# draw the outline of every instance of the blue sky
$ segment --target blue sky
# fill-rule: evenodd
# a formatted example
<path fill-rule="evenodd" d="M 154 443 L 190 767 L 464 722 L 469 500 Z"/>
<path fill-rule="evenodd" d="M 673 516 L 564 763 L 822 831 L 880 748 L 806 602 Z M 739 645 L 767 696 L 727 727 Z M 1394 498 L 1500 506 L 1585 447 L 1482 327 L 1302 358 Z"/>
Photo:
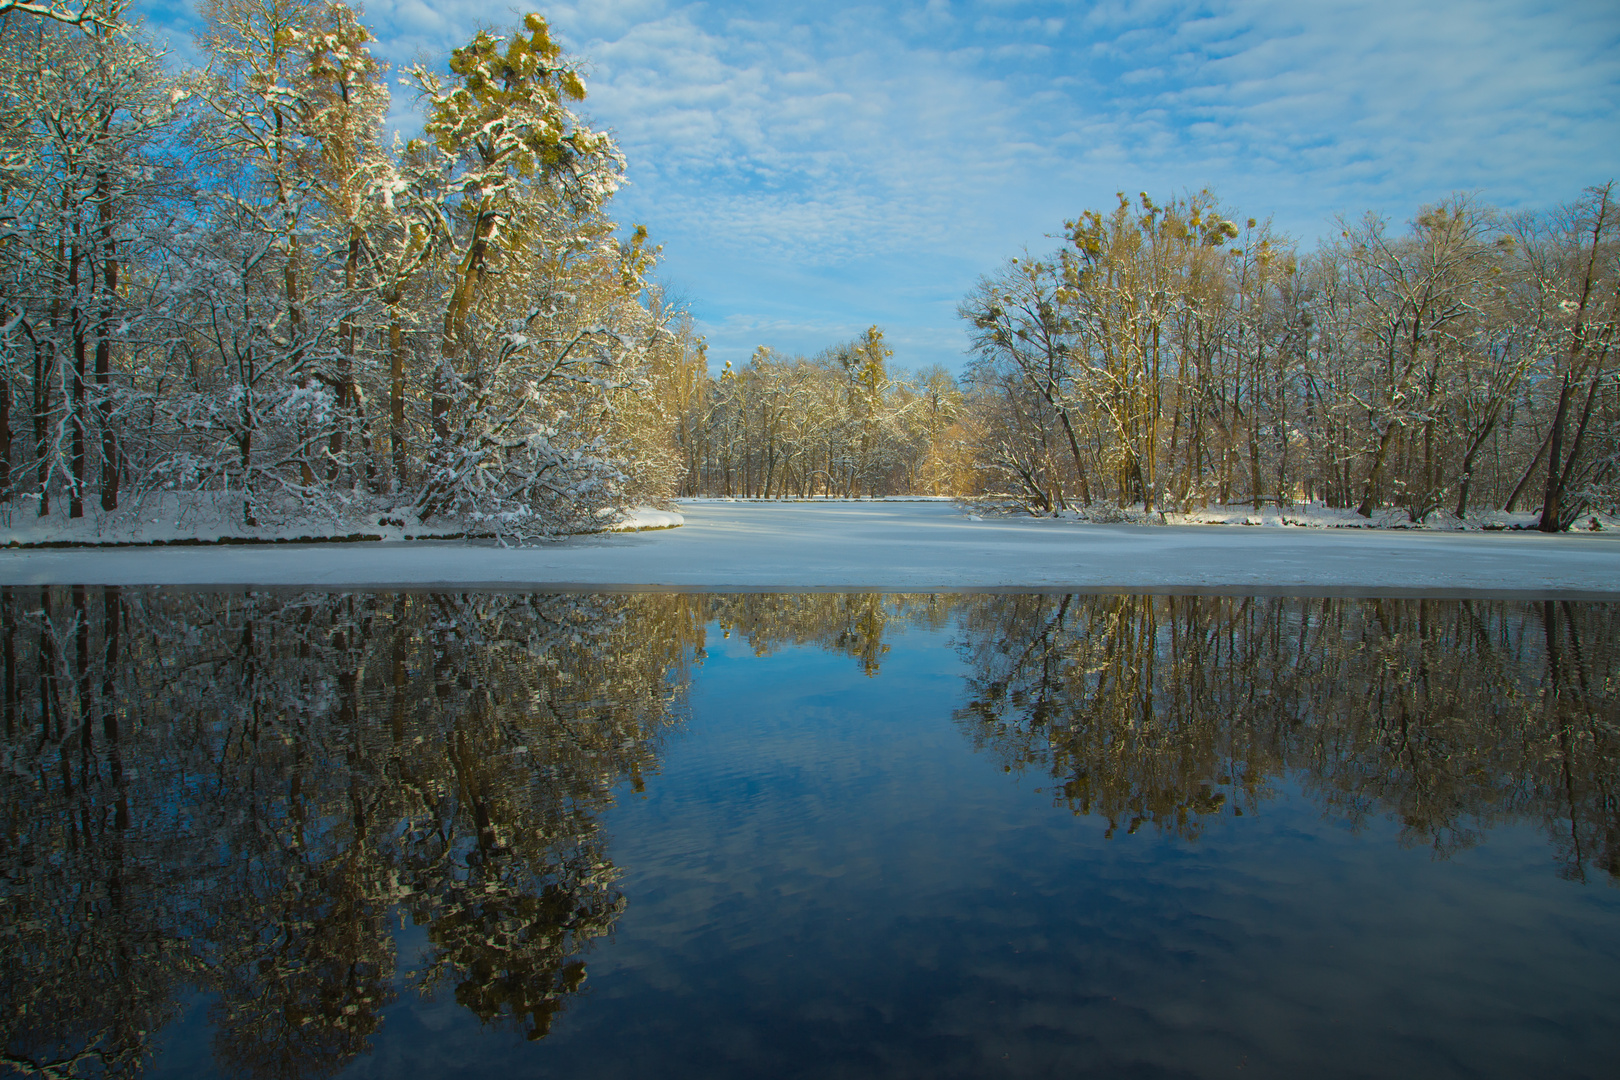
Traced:
<path fill-rule="evenodd" d="M 614 201 L 618 221 L 645 223 L 664 248 L 663 280 L 688 303 L 711 345 L 711 361 L 741 364 L 758 344 L 809 354 L 877 323 L 886 329 L 900 365 L 962 367 L 966 338 L 953 310 L 975 280 L 1024 248 L 1047 250 L 1065 218 L 1111 205 L 1117 190 L 1168 195 L 1210 186 L 1236 216 L 1266 218 L 1307 245 L 1369 209 L 1403 222 L 1423 204 L 1463 190 L 1504 208 L 1549 207 L 1620 173 L 1620 5 L 1610 0 L 1221 0 L 1110 0 L 1098 3 L 939 0 L 899 3 L 590 0 L 537 6 L 588 72 L 587 117 L 618 134 L 631 182 Z M 481 26 L 512 27 L 524 10 L 461 0 L 372 0 L 364 6 L 380 54 L 399 68 L 420 57 L 439 62 Z M 194 15 L 186 5 L 139 0 L 137 9 L 183 60 Z M 396 123 L 412 128 L 411 98 L 395 92 Z"/>

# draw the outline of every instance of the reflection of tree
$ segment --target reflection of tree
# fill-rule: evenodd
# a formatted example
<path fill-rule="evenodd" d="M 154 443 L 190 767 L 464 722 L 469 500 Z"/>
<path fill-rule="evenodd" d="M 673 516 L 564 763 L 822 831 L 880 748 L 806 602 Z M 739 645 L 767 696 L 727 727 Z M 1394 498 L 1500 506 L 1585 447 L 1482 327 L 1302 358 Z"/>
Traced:
<path fill-rule="evenodd" d="M 1250 645 L 1259 638 L 1232 632 L 1250 611 L 1221 613 L 1214 598 L 1071 597 L 1038 595 L 977 597 L 962 613 L 962 649 L 970 664 L 969 704 L 962 714 L 977 745 L 993 749 L 1010 772 L 1043 763 L 1060 785 L 1061 798 L 1078 813 L 1099 813 L 1108 819 L 1110 833 L 1122 822 L 1131 833 L 1145 823 L 1196 837 L 1203 818 L 1220 810 L 1235 795 L 1238 804 L 1252 802 L 1275 765 L 1264 753 L 1256 754 L 1258 732 L 1242 719 L 1252 712 L 1233 712 L 1257 687 Z M 1202 708 L 1214 699 L 1229 703 L 1228 710 Z"/>
<path fill-rule="evenodd" d="M 1546 722 L 1546 740 L 1543 754 L 1552 787 L 1559 792 L 1559 813 L 1546 815 L 1566 876 L 1584 881 L 1589 864 L 1605 871 L 1611 881 L 1620 880 L 1620 773 L 1614 766 L 1620 759 L 1620 711 L 1616 707 L 1620 678 L 1615 670 L 1616 628 L 1612 621 L 1593 621 L 1572 604 L 1548 602 L 1539 605 L 1549 674 L 1541 695 Z"/>
<path fill-rule="evenodd" d="M 224 1069 L 259 1078 L 333 1074 L 368 1046 L 397 987 L 393 918 L 396 906 L 425 928 L 431 952 L 412 976 L 423 991 L 443 985 L 483 1020 L 510 1020 L 538 1039 L 586 975 L 582 953 L 612 926 L 623 904 L 596 820 L 621 780 L 637 785 L 656 764 L 660 736 L 681 713 L 685 666 L 701 645 L 700 608 L 685 597 L 540 597 L 513 595 L 287 596 L 9 588 L 0 593 L 0 640 L 4 647 L 4 771 L 0 775 L 0 1022 L 9 1062 L 23 1069 L 133 1074 L 182 993 L 199 989 L 215 995 L 216 1055 Z"/>
<path fill-rule="evenodd" d="M 113 631 L 93 639 L 81 630 L 98 614 L 85 590 L 22 594 L 0 589 L 0 636 L 3 640 L 5 736 L 0 772 L 0 1021 L 5 1033 L 3 1061 L 26 1073 L 60 1076 L 93 1069 L 118 1077 L 138 1069 L 147 1032 L 159 1029 L 172 1014 L 174 990 L 187 978 L 190 957 L 161 929 L 175 918 L 185 883 L 184 873 L 146 859 L 148 847 L 131 815 L 128 733 L 117 710 L 92 708 L 81 694 L 104 685 L 84 678 L 88 660 L 118 659 L 118 620 L 106 621 Z"/>
<path fill-rule="evenodd" d="M 954 597 L 927 594 L 833 593 L 791 593 L 787 594 L 730 594 L 711 597 L 712 615 L 727 637 L 734 632 L 748 640 L 756 655 L 763 656 L 785 646 L 816 645 L 857 659 L 867 677 L 876 677 L 891 646 L 884 639 L 885 632 L 916 625 L 936 630 L 947 622 L 956 602 Z"/>
<path fill-rule="evenodd" d="M 258 937 L 227 942 L 213 984 L 222 996 L 215 1010 L 217 1059 L 251 1077 L 292 1077 L 330 1074 L 352 1057 L 367 1050 L 368 1040 L 380 1024 L 379 1010 L 393 999 L 393 960 L 386 898 L 356 876 L 358 858 L 343 856 L 331 868 L 307 867 L 286 877 L 281 894 L 255 905 Z"/>
<path fill-rule="evenodd" d="M 1146 823 L 1192 838 L 1211 815 L 1254 805 L 1272 778 L 1291 771 L 1335 814 L 1355 823 L 1375 813 L 1398 816 L 1407 842 L 1428 844 L 1441 856 L 1469 844 L 1492 822 L 1506 817 L 1541 819 L 1551 832 L 1568 876 L 1584 878 L 1590 866 L 1620 877 L 1620 808 L 1615 785 L 1620 769 L 1620 607 L 1602 604 L 1184 597 L 1022 595 L 971 597 L 960 609 L 960 652 L 969 666 L 969 703 L 958 715 L 976 746 L 998 755 L 1009 772 L 1035 768 L 1053 777 L 1062 801 L 1078 813 L 1097 813 L 1130 831 Z"/>
<path fill-rule="evenodd" d="M 0 1027 L 6 1063 L 32 1073 L 133 1075 L 185 993 L 211 994 L 221 1067 L 253 1078 L 333 1074 L 367 1048 L 400 986 L 443 990 L 479 1017 L 541 1038 L 585 977 L 584 952 L 612 927 L 624 904 L 597 820 L 620 782 L 639 789 L 682 705 L 683 688 L 712 618 L 763 654 L 788 645 L 834 649 L 874 676 L 894 636 L 908 627 L 954 628 L 969 677 L 960 721 L 976 745 L 1014 770 L 1050 775 L 1060 804 L 1131 831 L 1145 824 L 1195 838 L 1213 815 L 1254 807 L 1287 774 L 1342 819 L 1396 816 L 1407 840 L 1448 854 L 1500 819 L 1541 820 L 1569 877 L 1620 876 L 1619 606 L 1597 604 L 1179 597 L 798 595 L 569 597 L 504 594 L 293 595 L 0 588 L 0 705 Z M 395 918 L 423 927 L 427 952 L 402 966 L 396 955 Z"/>

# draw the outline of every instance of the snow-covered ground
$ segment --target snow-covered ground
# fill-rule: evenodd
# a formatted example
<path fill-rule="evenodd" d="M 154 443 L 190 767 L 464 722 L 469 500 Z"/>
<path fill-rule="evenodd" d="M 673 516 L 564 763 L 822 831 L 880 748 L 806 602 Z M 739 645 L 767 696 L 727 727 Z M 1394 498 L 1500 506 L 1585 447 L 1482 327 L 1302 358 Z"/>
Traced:
<path fill-rule="evenodd" d="M 609 527 L 610 531 L 639 531 L 669 529 L 684 525 L 685 517 L 681 512 L 655 509 L 651 507 L 641 507 L 622 514 L 619 520 Z"/>
<path fill-rule="evenodd" d="M 587 536 L 533 546 L 505 548 L 489 542 L 426 541 L 299 545 L 0 550 L 0 583 L 346 586 L 489 586 L 730 589 L 870 588 L 912 590 L 1051 588 L 1138 590 L 1186 590 L 1587 596 L 1620 599 L 1620 533 L 1409 532 L 1272 527 L 1150 526 L 1007 517 L 977 519 L 947 502 L 763 503 L 683 502 L 685 526 L 675 529 Z"/>
<path fill-rule="evenodd" d="M 102 545 L 243 542 L 290 542 L 315 540 L 396 540 L 442 538 L 492 534 L 497 528 L 490 522 L 437 518 L 429 526 L 419 522 L 410 506 L 379 507 L 361 496 L 347 506 L 332 502 L 327 513 L 311 512 L 307 505 L 294 500 L 282 500 L 279 506 L 268 500 L 260 507 L 257 525 L 244 524 L 241 501 L 215 492 L 155 492 L 108 514 L 91 501 L 80 518 L 69 518 L 65 499 L 55 499 L 51 514 L 39 518 L 34 495 L 24 495 L 14 504 L 0 504 L 0 547 L 57 544 Z M 602 510 L 601 526 L 609 531 L 631 531 L 677 527 L 684 522 L 680 513 L 642 507 L 623 512 Z"/>
<path fill-rule="evenodd" d="M 1533 529 L 1539 521 L 1539 511 L 1509 513 L 1492 509 L 1471 513 L 1465 520 L 1446 510 L 1435 510 L 1416 523 L 1404 509 L 1382 508 L 1374 511 L 1370 517 L 1363 517 L 1351 508 L 1332 508 L 1320 503 L 1285 507 L 1265 506 L 1258 510 L 1246 505 L 1216 505 L 1194 510 L 1151 515 L 1152 519 L 1165 524 L 1190 524 L 1292 526 L 1319 528 L 1448 531 L 1499 531 L 1505 529 Z M 1620 523 L 1612 515 L 1594 514 L 1583 518 L 1577 527 L 1581 532 L 1616 528 Z M 1140 509 L 1120 511 L 1092 511 L 1092 519 L 1114 517 L 1151 523 Z M 1070 512 L 1065 515 L 1080 520 L 1084 515 Z"/>

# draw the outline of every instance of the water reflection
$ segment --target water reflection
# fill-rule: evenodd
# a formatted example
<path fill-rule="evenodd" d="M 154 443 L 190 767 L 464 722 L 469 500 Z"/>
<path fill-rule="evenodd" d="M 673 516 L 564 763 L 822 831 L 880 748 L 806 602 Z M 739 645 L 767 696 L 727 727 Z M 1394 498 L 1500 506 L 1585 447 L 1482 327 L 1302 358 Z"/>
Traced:
<path fill-rule="evenodd" d="M 876 677 L 892 644 L 884 638 L 911 626 L 938 630 L 946 625 L 964 600 L 959 595 L 852 593 L 793 593 L 785 594 L 728 594 L 709 597 L 708 612 L 726 638 L 735 633 L 748 641 L 756 656 L 766 656 L 785 647 L 811 645 L 852 657 L 868 677 Z"/>
<path fill-rule="evenodd" d="M 1620 605 L 1597 603 L 1263 597 L 1021 594 L 907 595 L 869 594 L 722 595 L 711 599 L 710 615 L 726 633 L 739 633 L 761 657 L 787 646 L 813 645 L 850 655 L 868 676 L 877 676 L 897 630 L 954 626 L 956 646 L 966 668 L 965 703 L 956 717 L 976 749 L 995 755 L 1009 773 L 1043 772 L 1053 780 L 1060 804 L 1130 833 L 1148 824 L 1192 841 L 1210 816 L 1253 809 L 1285 775 L 1302 784 L 1327 813 L 1353 824 L 1388 813 L 1402 821 L 1404 842 L 1431 846 L 1440 858 L 1470 845 L 1498 820 L 1532 818 L 1544 823 L 1567 878 L 1620 880 Z"/>
<path fill-rule="evenodd" d="M 1077 813 L 1095 813 L 1130 832 L 1146 824 L 1192 839 L 1211 815 L 1244 812 L 1289 773 L 1331 814 L 1356 825 L 1370 815 L 1393 814 L 1402 822 L 1404 843 L 1430 845 L 1439 857 L 1469 846 L 1498 819 L 1531 817 L 1545 823 L 1567 878 L 1620 877 L 1620 609 L 1614 605 L 1467 601 L 1035 595 L 979 597 L 963 605 L 960 649 L 970 668 L 968 704 L 957 716 L 976 746 L 999 757 L 1009 771 L 1040 770 L 1053 778 L 1059 800 Z"/>
<path fill-rule="evenodd" d="M 624 903 L 595 818 L 623 778 L 636 785 L 656 764 L 659 739 L 682 714 L 681 670 L 701 627 L 681 598 L 528 597 L 507 595 L 251 596 L 81 589 L 6 590 L 0 600 L 4 655 L 5 766 L 0 784 L 4 879 L 0 984 L 7 1062 L 25 1071 L 133 1073 L 186 992 L 213 994 L 214 1057 L 227 1071 L 255 1077 L 327 1076 L 366 1050 L 397 985 L 396 912 L 425 932 L 427 945 L 405 981 L 421 989 L 444 987 L 482 1020 L 511 1023 L 538 1039 L 585 977 L 584 950 L 612 927 Z"/>
<path fill-rule="evenodd" d="M 956 724 L 1010 773 L 1049 779 L 1059 807 L 1101 818 L 1112 836 L 1151 827 L 1194 842 L 1214 816 L 1254 810 L 1281 783 L 1299 784 L 1327 813 L 1352 823 L 1393 814 L 1407 841 L 1449 856 L 1504 819 L 1540 821 L 1568 878 L 1620 881 L 1620 605 L 1213 597 L 853 594 L 558 596 L 498 594 L 236 594 L 78 588 L 0 590 L 5 738 L 0 783 L 0 1002 L 6 1063 L 25 1073 L 136 1075 L 157 1035 L 195 993 L 209 995 L 216 1067 L 252 1077 L 330 1076 L 367 1051 L 399 994 L 442 990 L 477 1017 L 541 1038 L 584 980 L 590 944 L 611 930 L 626 904 L 599 820 L 620 784 L 638 791 L 658 766 L 663 738 L 684 719 L 691 671 L 713 634 L 743 639 L 757 656 L 808 645 L 839 653 L 875 679 L 908 629 L 949 630 L 966 678 Z"/>

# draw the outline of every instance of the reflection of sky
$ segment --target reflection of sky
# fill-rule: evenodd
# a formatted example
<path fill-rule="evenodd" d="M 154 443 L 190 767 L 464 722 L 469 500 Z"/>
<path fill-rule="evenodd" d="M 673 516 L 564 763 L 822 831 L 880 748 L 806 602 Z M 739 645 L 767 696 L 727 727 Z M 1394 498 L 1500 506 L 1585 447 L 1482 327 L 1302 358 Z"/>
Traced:
<path fill-rule="evenodd" d="M 1424 844 L 1402 845 L 1400 822 L 1380 809 L 1353 828 L 1290 775 L 1275 776 L 1245 814 L 1208 817 L 1196 843 L 1147 827 L 1105 839 L 1106 822 L 1057 804 L 1043 763 L 1009 776 L 996 753 L 976 752 L 955 714 L 965 705 L 964 627 L 906 628 L 890 619 L 880 671 L 869 678 L 856 658 L 821 647 L 785 645 L 757 658 L 746 636 L 707 624 L 704 661 L 692 670 L 690 722 L 670 734 L 642 795 L 621 784 L 601 826 L 628 905 L 613 934 L 586 953 L 590 977 L 542 1042 L 528 1043 L 508 1025 L 481 1026 L 446 987 L 424 1001 L 403 974 L 422 965 L 423 929 L 401 925 L 398 990 L 370 1054 L 350 1062 L 344 1077 L 644 1077 L 1228 1075 L 1299 1076 L 1597 1076 L 1593 1062 L 1614 1060 L 1620 889 L 1559 880 L 1543 829 L 1525 820 L 1497 822 L 1475 846 L 1438 861 Z M 213 1076 L 202 1000 L 166 1036 L 152 1079 Z"/>
<path fill-rule="evenodd" d="M 1041 767 L 1009 777 L 994 755 L 973 752 L 952 713 L 963 705 L 963 668 L 948 630 L 897 633 L 875 679 L 855 659 L 812 646 L 782 648 L 763 658 L 709 624 L 706 661 L 693 672 L 691 723 L 669 739 L 642 796 L 623 786 L 602 822 L 628 904 L 612 935 L 586 954 L 590 977 L 542 1043 L 478 1023 L 443 992 L 429 1004 L 402 990 L 370 1055 L 354 1061 L 345 1076 L 821 1077 L 1234 1075 L 1299 1076 L 1557 1076 L 1558 1055 L 1609 1061 L 1620 893 L 1558 880 L 1536 825 L 1499 823 L 1481 844 L 1444 861 L 1398 842 L 1399 823 L 1377 814 L 1353 830 L 1284 776 L 1242 817 L 1211 817 L 1195 844 L 1149 827 L 1104 839 L 1105 822 L 1056 806 Z"/>
<path fill-rule="evenodd" d="M 757 343 L 809 353 L 877 322 L 888 328 L 900 365 L 959 364 L 964 341 L 953 308 L 976 277 L 1025 245 L 1041 250 L 1066 216 L 1108 205 L 1117 189 L 1164 194 L 1211 185 L 1239 216 L 1265 217 L 1308 242 L 1331 230 L 1335 214 L 1374 210 L 1404 221 L 1420 204 L 1465 190 L 1504 207 L 1546 207 L 1620 172 L 1620 12 L 1610 0 L 1320 0 L 1113 0 L 1081 5 L 1053 0 L 907 3 L 579 0 L 545 6 L 559 37 L 588 64 L 591 118 L 618 133 L 633 184 L 618 197 L 616 217 L 646 223 L 666 248 L 665 279 L 690 301 L 718 361 L 740 363 Z M 365 7 L 382 55 L 400 67 L 420 56 L 439 62 L 480 23 L 517 21 L 480 0 L 374 0 Z M 136 5 L 185 54 L 191 13 L 151 0 Z M 396 94 L 396 123 L 411 128 L 410 99 Z"/>

